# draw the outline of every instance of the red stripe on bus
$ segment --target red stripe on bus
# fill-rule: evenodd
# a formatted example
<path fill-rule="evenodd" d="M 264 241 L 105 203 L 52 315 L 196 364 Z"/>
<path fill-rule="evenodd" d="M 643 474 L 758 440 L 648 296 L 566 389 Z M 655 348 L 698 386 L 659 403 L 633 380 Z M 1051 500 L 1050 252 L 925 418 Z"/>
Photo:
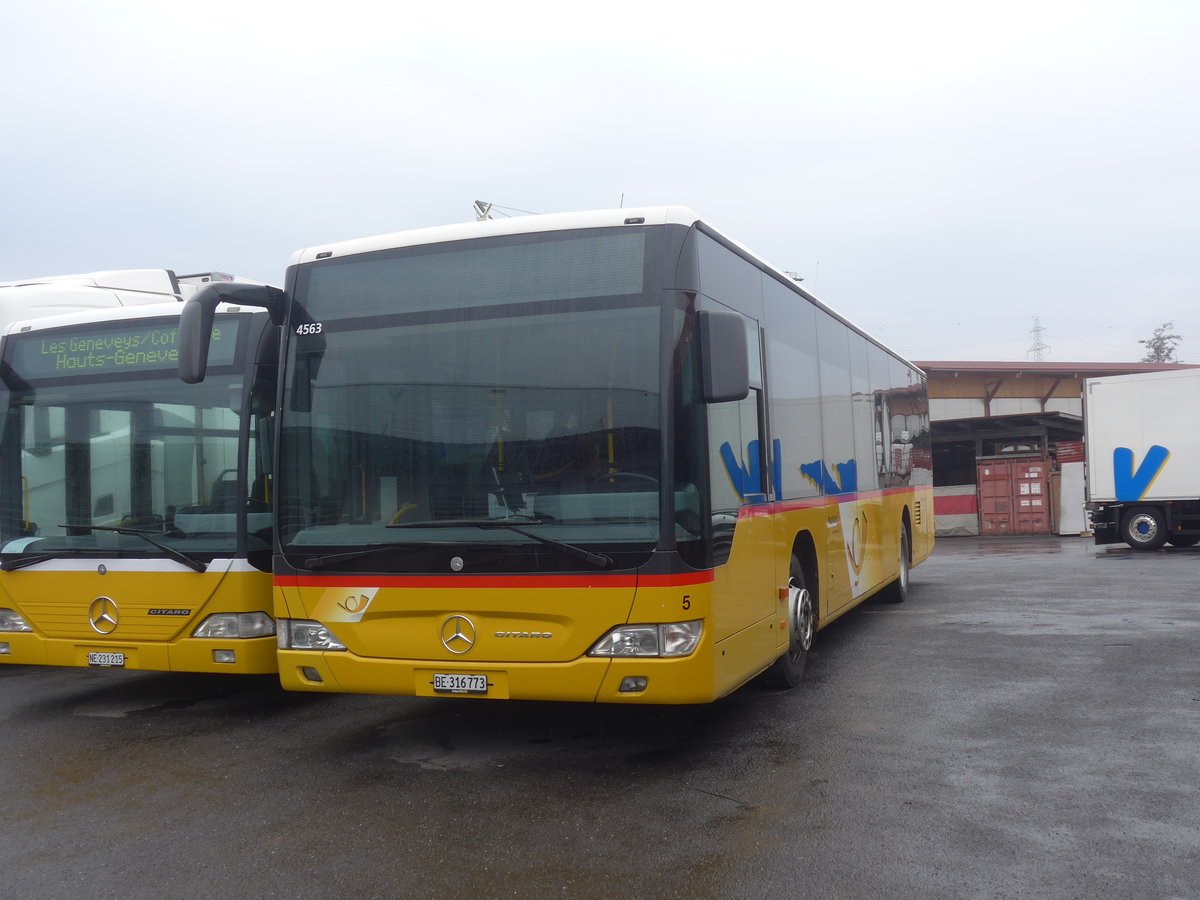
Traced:
<path fill-rule="evenodd" d="M 273 583 L 279 587 L 322 587 L 327 588 L 372 586 L 390 588 L 487 588 L 491 589 L 520 588 L 602 588 L 673 587 L 709 583 L 715 579 L 712 571 L 661 575 L 522 575 L 518 576 L 488 575 L 406 576 L 402 575 L 362 576 L 277 575 Z"/>
<path fill-rule="evenodd" d="M 743 506 L 738 509 L 738 518 L 762 517 L 808 509 L 813 509 L 836 506 L 848 502 L 858 502 L 890 496 L 901 495 L 909 495 L 915 498 L 916 494 L 913 488 L 900 487 L 864 492 L 859 492 L 797 500 L 788 500 Z"/>
<path fill-rule="evenodd" d="M 710 583 L 714 581 L 714 574 L 712 570 L 698 572 L 661 575 L 642 575 L 638 577 L 638 587 L 671 587 Z"/>

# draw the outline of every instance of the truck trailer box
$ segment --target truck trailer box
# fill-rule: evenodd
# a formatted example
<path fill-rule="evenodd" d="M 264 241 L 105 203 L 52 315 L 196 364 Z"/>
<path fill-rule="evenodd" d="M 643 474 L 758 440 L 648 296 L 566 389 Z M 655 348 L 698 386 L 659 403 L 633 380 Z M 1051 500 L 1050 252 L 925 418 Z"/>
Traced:
<path fill-rule="evenodd" d="M 1177 546 L 1190 546 L 1200 540 L 1200 368 L 1085 379 L 1083 392 L 1088 504 L 1098 544 L 1124 541 L 1136 549 L 1157 549 L 1167 542 Z"/>

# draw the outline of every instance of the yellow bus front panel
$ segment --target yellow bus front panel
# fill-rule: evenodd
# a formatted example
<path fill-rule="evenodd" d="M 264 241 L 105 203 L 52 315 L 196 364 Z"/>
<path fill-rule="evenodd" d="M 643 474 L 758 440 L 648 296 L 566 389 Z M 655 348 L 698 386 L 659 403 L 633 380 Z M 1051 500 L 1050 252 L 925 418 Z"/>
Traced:
<path fill-rule="evenodd" d="M 159 560 L 92 560 L 83 568 L 79 560 L 50 562 L 41 567 L 15 570 L 0 580 L 0 605 L 13 609 L 31 630 L 18 632 L 0 632 L 0 663 L 122 668 L 136 670 L 268 674 L 277 671 L 276 644 L 273 628 L 256 637 L 236 637 L 226 627 L 222 636 L 200 638 L 192 635 L 211 615 L 256 614 L 257 629 L 263 631 L 270 620 L 271 575 L 247 566 L 218 560 L 204 573 L 196 573 Z"/>
<path fill-rule="evenodd" d="M 763 667 L 762 656 L 778 638 L 770 613 L 765 619 L 722 638 L 712 626 L 712 573 L 672 576 L 463 577 L 459 578 L 387 577 L 381 579 L 301 577 L 276 579 L 276 614 L 279 619 L 312 619 L 327 627 L 347 651 L 280 649 L 280 682 L 289 690 L 440 696 L 673 704 L 710 701 L 731 691 Z M 614 626 L 679 621 L 702 621 L 702 634 L 695 650 L 683 658 L 589 656 L 592 647 Z M 454 690 L 451 676 L 483 676 L 463 690 Z M 451 681 L 450 688 L 438 688 L 438 681 Z"/>

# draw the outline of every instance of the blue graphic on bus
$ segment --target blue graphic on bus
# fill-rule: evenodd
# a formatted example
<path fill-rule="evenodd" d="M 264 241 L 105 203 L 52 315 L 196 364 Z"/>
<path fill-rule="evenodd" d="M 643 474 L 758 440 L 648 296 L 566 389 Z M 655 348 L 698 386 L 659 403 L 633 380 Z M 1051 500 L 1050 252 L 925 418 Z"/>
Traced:
<path fill-rule="evenodd" d="M 763 484 L 760 460 L 760 441 L 754 440 L 748 443 L 746 453 L 749 464 L 745 465 L 737 459 L 730 443 L 726 442 L 720 446 L 719 451 L 726 473 L 739 500 L 745 501 L 748 496 L 765 499 L 760 492 Z M 773 457 L 771 461 L 771 480 L 775 498 L 782 495 L 781 445 L 778 438 L 773 443 Z"/>
<path fill-rule="evenodd" d="M 1145 496 L 1153 482 L 1161 472 L 1170 456 L 1170 450 L 1160 445 L 1152 445 L 1139 466 L 1134 469 L 1134 454 L 1131 448 L 1118 447 L 1113 450 L 1113 473 L 1116 500 L 1124 502 L 1137 502 Z"/>
<path fill-rule="evenodd" d="M 730 443 L 726 442 L 720 446 L 719 453 L 726 473 L 739 500 L 762 498 L 760 491 L 762 483 L 760 444 L 757 439 L 747 443 L 746 456 L 748 463 L 744 464 L 738 459 Z M 828 467 L 820 460 L 801 465 L 798 471 L 824 495 L 829 496 L 852 494 L 858 492 L 857 477 L 857 460 L 851 459 Z M 781 440 L 774 439 L 770 478 L 775 498 L 783 497 Z"/>
<path fill-rule="evenodd" d="M 820 460 L 800 466 L 801 474 L 811 482 L 825 495 L 839 495 L 857 492 L 857 460 L 851 459 L 841 463 L 836 463 L 832 466 L 833 472 Z"/>

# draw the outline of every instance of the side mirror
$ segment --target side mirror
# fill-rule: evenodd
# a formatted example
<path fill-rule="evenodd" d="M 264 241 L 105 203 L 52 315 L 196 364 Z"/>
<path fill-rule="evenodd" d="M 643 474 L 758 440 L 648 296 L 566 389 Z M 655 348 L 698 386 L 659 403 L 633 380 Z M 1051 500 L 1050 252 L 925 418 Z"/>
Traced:
<path fill-rule="evenodd" d="M 221 302 L 267 309 L 274 323 L 281 324 L 285 310 L 286 294 L 278 288 L 266 285 L 256 285 L 232 282 L 215 282 L 208 285 L 185 302 L 181 315 L 178 337 L 179 347 L 179 377 L 185 382 L 191 384 L 202 382 L 205 377 L 213 322 L 216 306 Z"/>
<path fill-rule="evenodd" d="M 745 320 L 739 314 L 730 311 L 700 310 L 697 314 L 697 331 L 703 399 L 707 404 L 746 399 L 749 392 L 749 367 Z"/>
<path fill-rule="evenodd" d="M 219 296 L 209 298 L 210 285 L 185 303 L 181 315 L 178 335 L 179 347 L 179 377 L 187 384 L 201 383 L 205 379 L 215 308 L 220 301 Z"/>
<path fill-rule="evenodd" d="M 258 450 L 260 471 L 264 474 L 270 476 L 273 472 L 274 444 L 274 420 L 270 417 L 262 417 L 257 424 Z"/>

